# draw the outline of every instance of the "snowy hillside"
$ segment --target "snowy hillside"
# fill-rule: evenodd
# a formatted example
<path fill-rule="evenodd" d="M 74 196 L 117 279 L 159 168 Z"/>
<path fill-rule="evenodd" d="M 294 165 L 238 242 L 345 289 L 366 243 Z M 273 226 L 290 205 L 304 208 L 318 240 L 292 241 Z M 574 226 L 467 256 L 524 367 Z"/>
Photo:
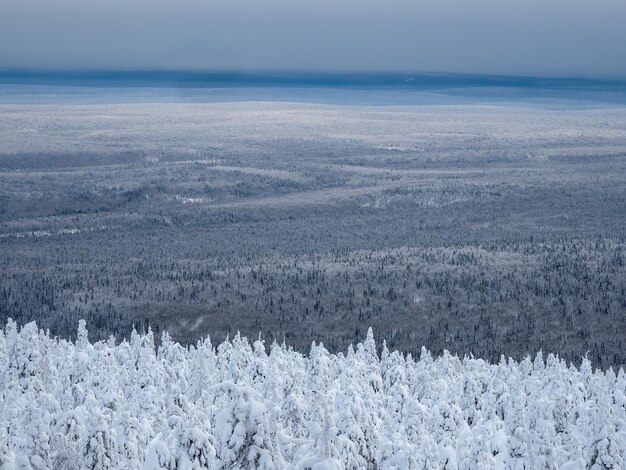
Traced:
<path fill-rule="evenodd" d="M 320 345 L 313 345 L 308 357 L 276 344 L 266 345 L 237 336 L 214 347 L 208 339 L 187 349 L 165 336 L 156 350 L 153 335 L 133 334 L 129 342 L 89 342 L 84 322 L 80 323 L 76 344 L 51 338 L 32 323 L 20 329 L 11 320 L 0 335 L 0 469 L 88 469 L 313 468 L 484 469 L 495 468 L 534 469 L 623 469 L 626 444 L 626 373 L 594 372 L 586 359 L 578 370 L 552 356 L 490 364 L 478 359 L 461 359 L 447 355 L 434 360 L 425 349 L 419 359 L 386 350 L 378 354 L 371 330 L 363 343 L 343 354 L 331 355 Z"/>

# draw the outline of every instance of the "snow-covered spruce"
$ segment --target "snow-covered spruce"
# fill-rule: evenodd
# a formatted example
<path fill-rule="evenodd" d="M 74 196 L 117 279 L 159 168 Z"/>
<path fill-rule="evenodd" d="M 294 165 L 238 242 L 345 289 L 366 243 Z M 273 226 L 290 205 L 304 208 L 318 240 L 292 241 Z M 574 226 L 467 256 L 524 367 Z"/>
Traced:
<path fill-rule="evenodd" d="M 314 343 L 308 357 L 275 343 L 267 349 L 261 340 L 251 344 L 239 335 L 214 347 L 208 339 L 187 349 L 164 335 L 157 352 L 152 334 L 140 335 L 133 332 L 130 341 L 89 343 L 84 322 L 80 322 L 76 343 L 52 338 L 31 323 L 20 329 L 10 320 L 0 338 L 0 469 L 172 469 L 279 468 L 514 469 L 623 469 L 626 437 L 626 373 L 594 371 L 586 359 L 579 370 L 552 356 L 490 364 L 478 359 L 444 356 L 435 360 L 424 349 L 419 360 L 383 349 L 379 356 L 370 330 L 363 344 L 335 356 Z"/>

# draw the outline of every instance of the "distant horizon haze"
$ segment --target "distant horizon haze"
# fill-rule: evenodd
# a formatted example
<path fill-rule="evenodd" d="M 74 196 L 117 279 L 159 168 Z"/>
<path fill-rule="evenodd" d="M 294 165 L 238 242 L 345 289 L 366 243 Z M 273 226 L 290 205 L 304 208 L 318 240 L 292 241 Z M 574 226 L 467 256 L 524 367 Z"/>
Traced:
<path fill-rule="evenodd" d="M 274 101 L 337 104 L 394 105 L 443 104 L 478 102 L 539 102 L 551 105 L 626 105 L 626 80 L 561 77 L 536 77 L 466 74 L 389 72 L 331 72 L 271 71 L 129 70 L 0 70 L 0 103 L 44 103 L 161 102 L 182 101 L 189 102 Z"/>
<path fill-rule="evenodd" d="M 64 77 L 88 79 L 117 75 L 130 77 L 135 76 L 145 78 L 150 76 L 161 77 L 172 75 L 207 77 L 218 76 L 234 78 L 261 77 L 289 78 L 314 77 L 318 78 L 343 77 L 348 79 L 356 77 L 383 78 L 393 77 L 407 79 L 423 78 L 427 77 L 434 80 L 440 79 L 465 80 L 481 79 L 532 82 L 562 81 L 567 82 L 600 82 L 616 84 L 626 84 L 626 73 L 622 75 L 601 74 L 593 75 L 553 74 L 531 74 L 464 72 L 441 70 L 397 69 L 348 69 L 246 68 L 205 68 L 183 67 L 176 68 L 166 67 L 21 67 L 0 67 L 0 82 L 10 76 L 36 77 L 42 80 L 51 78 L 58 79 Z"/>
<path fill-rule="evenodd" d="M 626 39 L 626 2 L 619 0 L 523 0 L 424 0 L 417 2 L 409 0 L 313 1 L 295 0 L 180 0 L 175 3 L 171 0 L 109 0 L 101 2 L 85 2 L 77 0 L 4 0 L 0 10 L 0 69 L 133 69 L 350 71 L 440 71 L 447 73 L 553 77 L 626 78 L 626 55 L 623 50 Z"/>

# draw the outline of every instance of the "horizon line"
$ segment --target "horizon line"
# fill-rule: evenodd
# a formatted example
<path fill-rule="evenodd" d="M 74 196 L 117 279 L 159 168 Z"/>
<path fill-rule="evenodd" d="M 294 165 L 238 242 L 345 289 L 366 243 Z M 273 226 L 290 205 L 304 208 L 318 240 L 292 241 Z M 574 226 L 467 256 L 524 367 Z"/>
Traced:
<path fill-rule="evenodd" d="M 309 76 L 346 77 L 354 76 L 385 77 L 398 76 L 410 78 L 411 75 L 422 77 L 478 78 L 485 77 L 507 80 L 527 80 L 531 81 L 552 80 L 602 82 L 626 85 L 626 75 L 593 75 L 557 74 L 553 75 L 543 74 L 519 74 L 421 70 L 397 69 L 303 69 L 275 68 L 207 68 L 185 67 L 178 68 L 156 67 L 11 67 L 0 67 L 0 74 L 61 75 L 65 74 L 80 75 L 87 77 L 91 74 L 104 74 L 108 73 L 127 74 L 148 73 L 161 74 L 174 73 L 205 76 L 218 75 L 278 76 L 283 75 Z"/>

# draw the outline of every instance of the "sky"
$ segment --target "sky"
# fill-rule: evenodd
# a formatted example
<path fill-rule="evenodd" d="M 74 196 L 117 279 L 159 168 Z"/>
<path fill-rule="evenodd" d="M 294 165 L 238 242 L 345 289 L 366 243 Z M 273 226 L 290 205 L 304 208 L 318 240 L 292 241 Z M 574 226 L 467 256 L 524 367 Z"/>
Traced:
<path fill-rule="evenodd" d="M 606 78 L 626 78 L 626 1 L 622 0 L 0 0 L 0 69 L 132 69 L 381 71 L 442 72 L 540 76 L 564 76 Z"/>

